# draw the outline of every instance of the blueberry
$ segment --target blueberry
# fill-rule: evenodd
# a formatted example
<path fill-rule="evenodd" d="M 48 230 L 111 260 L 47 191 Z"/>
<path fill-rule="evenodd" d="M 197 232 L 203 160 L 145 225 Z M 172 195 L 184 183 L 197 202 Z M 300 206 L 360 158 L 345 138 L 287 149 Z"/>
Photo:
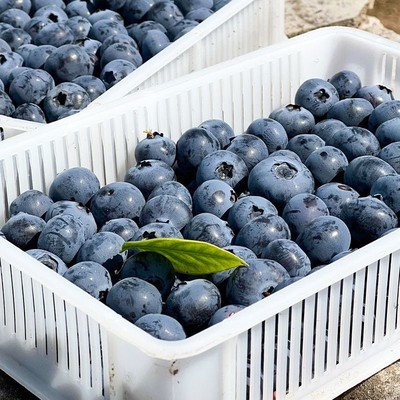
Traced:
<path fill-rule="evenodd" d="M 379 177 L 392 174 L 396 174 L 396 172 L 392 166 L 385 161 L 375 156 L 366 155 L 358 157 L 352 160 L 347 167 L 344 173 L 344 177 L 343 182 L 350 186 L 363 196 L 368 195 L 373 184 Z"/>
<path fill-rule="evenodd" d="M 136 41 L 133 38 L 126 34 L 115 34 L 105 39 L 102 43 L 99 49 L 100 56 L 102 56 L 104 52 L 110 45 L 118 43 L 119 44 L 123 44 L 128 45 L 137 49 L 138 49 L 138 45 Z"/>
<path fill-rule="evenodd" d="M 48 221 L 53 217 L 57 215 L 63 214 L 67 214 L 72 215 L 75 219 L 79 221 L 83 224 L 84 230 L 85 239 L 90 238 L 97 231 L 97 227 L 96 222 L 90 210 L 79 203 L 74 201 L 64 200 L 59 200 L 50 205 L 47 211 L 45 216 L 45 220 Z"/>
<path fill-rule="evenodd" d="M 9 8 L 0 14 L 0 22 L 4 22 L 9 24 L 16 28 L 18 28 L 23 29 L 26 23 L 30 22 L 30 17 L 28 13 L 27 14 L 24 10 L 13 8 Z"/>
<path fill-rule="evenodd" d="M 353 71 L 347 70 L 341 70 L 333 75 L 333 76 L 327 80 L 337 89 L 339 96 L 341 100 L 346 98 L 355 97 L 359 97 L 355 95 L 361 87 L 361 80 L 359 76 Z"/>
<path fill-rule="evenodd" d="M 185 14 L 186 14 L 190 11 L 195 10 L 201 8 L 207 8 L 211 9 L 214 5 L 214 1 L 212 0 L 175 0 L 175 2 L 181 11 Z"/>
<path fill-rule="evenodd" d="M 341 211 L 344 203 L 353 201 L 355 199 L 359 196 L 358 192 L 351 187 L 343 183 L 335 182 L 329 182 L 318 187 L 315 192 L 315 195 L 322 199 L 328 208 L 329 214 L 340 218 Z"/>
<path fill-rule="evenodd" d="M 8 94 L 4 91 L 0 89 L 0 115 L 9 116 L 11 116 L 15 111 L 15 107 L 11 99 Z"/>
<path fill-rule="evenodd" d="M 1 229 L 2 232 L 7 240 L 23 250 L 27 250 L 36 246 L 39 236 L 44 229 L 46 224 L 44 220 L 37 216 L 23 212 L 19 212 L 18 214 L 11 216 Z"/>
<path fill-rule="evenodd" d="M 238 267 L 228 279 L 226 290 L 226 296 L 230 304 L 232 304 L 248 306 L 261 300 L 269 296 L 277 285 L 290 277 L 284 267 L 274 260 L 264 259 L 257 259 L 255 260 L 250 260 L 248 267 Z"/>
<path fill-rule="evenodd" d="M 82 87 L 88 94 L 90 97 L 91 101 L 93 101 L 101 95 L 106 92 L 106 88 L 103 82 L 98 78 L 94 76 L 89 74 L 90 75 L 82 75 L 72 80 L 72 83 L 75 83 Z"/>
<path fill-rule="evenodd" d="M 183 237 L 186 239 L 202 241 L 210 243 L 220 247 L 224 247 L 231 244 L 234 236 L 234 233 L 227 223 L 215 215 L 210 213 L 202 213 L 193 217 L 185 227 L 183 230 Z"/>
<path fill-rule="evenodd" d="M 192 213 L 189 207 L 180 199 L 174 196 L 163 194 L 154 197 L 148 200 L 141 211 L 139 219 L 139 225 L 143 226 L 153 222 L 160 222 L 169 223 L 180 230 L 189 222 L 192 217 Z"/>
<path fill-rule="evenodd" d="M 233 138 L 230 143 L 225 149 L 234 153 L 242 159 L 246 165 L 248 172 L 259 162 L 268 157 L 269 153 L 266 145 L 263 140 L 254 135 L 244 133 Z"/>
<path fill-rule="evenodd" d="M 400 141 L 400 117 L 397 117 L 384 122 L 376 129 L 375 135 L 380 143 L 381 147 L 384 147 L 389 144 L 395 142 Z"/>
<path fill-rule="evenodd" d="M 50 123 L 60 118 L 61 115 L 72 110 L 77 110 L 79 111 L 85 108 L 90 102 L 90 98 L 87 92 L 80 86 L 74 83 L 68 82 L 62 82 L 49 91 L 43 101 L 43 108 L 46 118 Z"/>
<path fill-rule="evenodd" d="M 30 69 L 21 73 L 12 80 L 10 85 L 9 92 L 14 104 L 18 106 L 24 103 L 33 103 L 39 105 L 44 98 L 45 98 L 49 91 L 55 87 L 55 82 L 51 75 L 47 72 L 41 69 Z"/>
<path fill-rule="evenodd" d="M 361 87 L 355 94 L 354 97 L 363 98 L 369 101 L 375 109 L 379 105 L 387 101 L 394 100 L 392 90 L 382 85 L 370 85 Z"/>
<path fill-rule="evenodd" d="M 349 162 L 350 161 L 359 156 L 368 155 L 377 156 L 381 149 L 379 141 L 374 134 L 365 128 L 355 126 L 351 127 L 347 127 L 336 131 L 332 139 L 331 143 L 342 151 L 346 156 Z"/>
<path fill-rule="evenodd" d="M 276 239 L 290 239 L 291 233 L 288 225 L 282 217 L 278 215 L 261 215 L 261 216 L 254 218 L 242 227 L 235 237 L 234 244 L 250 248 L 259 258 L 263 250 L 270 242 Z"/>
<path fill-rule="evenodd" d="M 135 148 L 135 158 L 137 162 L 149 159 L 154 159 L 163 161 L 170 166 L 174 164 L 176 157 L 176 146 L 175 142 L 171 139 L 167 137 L 162 133 L 156 132 L 147 132 L 146 137 L 139 142 Z"/>
<path fill-rule="evenodd" d="M 268 149 L 269 153 L 271 153 L 277 150 L 285 149 L 288 142 L 288 136 L 283 126 L 277 121 L 271 118 L 260 118 L 251 122 L 247 129 L 245 133 L 257 136 L 264 141 Z"/>
<path fill-rule="evenodd" d="M 127 1 L 128 0 L 92 0 L 93 3 L 96 8 L 103 9 L 109 9 L 114 11 L 118 11 L 119 10 L 124 6 Z"/>
<path fill-rule="evenodd" d="M 99 230 L 99 232 L 112 232 L 117 234 L 122 237 L 124 241 L 128 241 L 132 239 L 132 238 L 138 230 L 138 226 L 135 221 L 129 218 L 115 218 L 106 222 Z"/>
<path fill-rule="evenodd" d="M 301 193 L 294 196 L 288 201 L 283 210 L 282 216 L 288 225 L 293 236 L 293 237 L 297 237 L 308 224 L 318 217 L 329 215 L 329 209 L 322 199 L 311 193 Z"/>
<path fill-rule="evenodd" d="M 236 192 L 234 190 L 228 183 L 217 179 L 210 179 L 200 184 L 193 194 L 193 210 L 196 215 L 204 212 L 213 214 L 221 218 L 226 214 L 233 205 L 237 198 Z"/>
<path fill-rule="evenodd" d="M 32 39 L 30 35 L 24 30 L 21 28 L 11 28 L 4 31 L 0 34 L 0 38 L 6 41 L 14 52 L 17 49 L 22 45 L 31 43 Z"/>
<path fill-rule="evenodd" d="M 220 180 L 231 186 L 232 188 L 236 188 L 248 177 L 248 170 L 244 161 L 236 154 L 227 150 L 217 150 L 217 151 L 207 154 L 198 166 L 196 174 L 196 182 L 198 186 L 209 180 Z"/>
<path fill-rule="evenodd" d="M 400 117 L 400 100 L 389 100 L 377 106 L 372 112 L 368 121 L 368 128 L 371 132 L 375 132 L 380 125 L 386 121 L 391 119 Z"/>
<path fill-rule="evenodd" d="M 48 17 L 44 16 L 39 16 L 35 17 L 32 17 L 28 23 L 24 26 L 24 30 L 31 36 L 32 40 L 32 42 L 36 44 L 36 38 L 39 33 L 42 29 L 44 26 L 54 23 Z"/>
<path fill-rule="evenodd" d="M 349 229 L 343 221 L 337 217 L 327 215 L 329 216 L 320 216 L 311 221 L 301 232 L 297 238 L 296 242 L 308 256 L 313 266 L 329 262 L 331 258 L 337 254 L 350 248 L 351 236 Z"/>
<path fill-rule="evenodd" d="M 229 210 L 228 222 L 232 229 L 237 233 L 242 227 L 255 218 L 260 216 L 277 215 L 278 213 L 277 209 L 270 201 L 263 197 L 259 196 L 250 196 L 239 197 Z"/>
<path fill-rule="evenodd" d="M 62 275 L 68 270 L 67 266 L 63 260 L 53 253 L 49 251 L 41 249 L 30 249 L 25 252 L 30 255 L 34 258 L 39 261 L 50 269 L 61 275 Z"/>
<path fill-rule="evenodd" d="M 122 14 L 126 23 L 129 24 L 140 22 L 143 18 L 148 12 L 154 3 L 154 0 L 137 0 L 135 1 L 126 1 L 122 9 Z"/>
<path fill-rule="evenodd" d="M 148 197 L 148 200 L 156 196 L 161 195 L 169 195 L 174 196 L 181 200 L 188 206 L 191 211 L 192 209 L 192 197 L 188 189 L 181 183 L 177 181 L 166 181 L 160 185 L 156 186 L 152 191 Z"/>
<path fill-rule="evenodd" d="M 158 223 L 150 223 L 139 228 L 136 232 L 131 239 L 133 241 L 137 241 L 158 238 L 174 238 L 183 239 L 183 235 L 177 228 L 172 225 L 168 223 Z"/>
<path fill-rule="evenodd" d="M 224 121 L 220 119 L 210 119 L 202 122 L 199 126 L 199 128 L 203 128 L 207 130 L 213 134 L 218 140 L 220 143 L 222 149 L 229 145 L 231 140 L 235 137 L 234 131 L 230 125 Z"/>
<path fill-rule="evenodd" d="M 100 59 L 100 68 L 102 68 L 110 62 L 117 59 L 122 59 L 130 62 L 137 68 L 143 63 L 143 59 L 138 49 L 131 45 L 123 43 L 115 43 L 108 46 L 104 51 Z"/>
<path fill-rule="evenodd" d="M 334 180 L 342 180 L 344 172 L 348 165 L 349 161 L 343 151 L 336 147 L 332 146 L 324 146 L 313 151 L 308 157 L 305 162 L 305 164 L 312 174 L 316 182 L 320 184 L 324 184 Z"/>
<path fill-rule="evenodd" d="M 300 157 L 294 152 L 292 150 L 286 149 L 280 149 L 282 150 L 277 150 L 271 153 L 270 156 L 273 157 L 277 157 L 283 156 L 281 157 L 286 157 L 300 163 L 301 161 Z"/>
<path fill-rule="evenodd" d="M 150 30 L 158 29 L 159 30 L 165 34 L 167 34 L 167 30 L 160 24 L 154 21 L 148 20 L 142 22 L 133 24 L 128 26 L 127 29 L 129 36 L 133 38 L 139 46 L 143 38 L 145 33 Z M 144 0 L 142 1 L 146 1 L 148 0 Z M 127 4 L 131 2 L 126 3 Z"/>
<path fill-rule="evenodd" d="M 140 43 L 141 53 L 145 62 L 157 54 L 170 45 L 170 41 L 167 35 L 158 29 L 150 30 L 145 32 Z"/>
<path fill-rule="evenodd" d="M 106 304 L 112 309 L 130 322 L 135 323 L 141 316 L 148 314 L 161 313 L 162 305 L 161 295 L 155 286 L 139 278 L 132 277 L 130 278 L 126 278 L 114 284 L 107 295 Z"/>
<path fill-rule="evenodd" d="M 220 143 L 216 137 L 209 131 L 203 128 L 190 128 L 181 135 L 177 142 L 177 162 L 180 167 L 187 170 L 195 170 L 200 164 L 203 158 L 208 154 L 220 149 Z"/>
<path fill-rule="evenodd" d="M 55 23 L 50 23 L 43 26 L 37 34 L 33 42 L 37 45 L 51 45 L 57 47 L 67 44 L 73 43 L 75 38 L 72 29 L 68 26 L 66 22 L 59 22 Z"/>
<path fill-rule="evenodd" d="M 281 124 L 284 128 L 286 132 L 289 139 L 301 134 L 308 134 L 315 125 L 315 120 L 313 114 L 309 111 L 303 107 L 299 106 L 295 104 L 290 104 L 276 109 L 272 111 L 269 117 L 275 120 Z"/>
<path fill-rule="evenodd" d="M 378 157 L 382 159 L 392 166 L 398 174 L 399 172 L 400 174 L 400 142 L 393 142 L 387 145 L 388 146 L 383 147 L 378 155 Z"/>
<path fill-rule="evenodd" d="M 86 18 L 79 16 L 73 16 L 75 17 L 70 17 L 67 21 L 67 25 L 72 31 L 74 35 L 75 40 L 82 40 L 86 38 L 87 37 L 91 27 L 91 25 L 87 18 Z"/>
<path fill-rule="evenodd" d="M 92 26 L 89 32 L 89 38 L 91 38 L 102 42 L 110 36 L 117 34 L 129 34 L 124 26 L 124 25 L 119 22 L 113 20 L 105 19 L 101 19 L 96 22 L 92 23 Z"/>
<path fill-rule="evenodd" d="M 125 60 L 120 59 L 116 59 L 111 61 L 104 66 L 101 71 L 99 77 L 103 82 L 107 89 L 112 87 L 123 79 L 136 69 L 136 66 L 132 62 Z"/>
<path fill-rule="evenodd" d="M 164 299 L 168 296 L 175 281 L 175 271 L 173 265 L 166 257 L 161 254 L 149 251 L 137 253 L 127 258 L 123 265 L 120 275 L 120 279 L 131 277 L 136 277 L 144 280 L 154 285 L 160 292 Z"/>
<path fill-rule="evenodd" d="M 24 103 L 17 107 L 11 116 L 13 118 L 30 121 L 40 123 L 46 123 L 46 121 L 44 113 L 41 108 L 37 105 L 32 103 Z"/>
<path fill-rule="evenodd" d="M 198 25 L 199 25 L 199 22 L 195 21 L 196 20 L 184 18 L 174 25 L 168 29 L 168 36 L 172 42 L 173 41 L 174 41 L 186 33 L 190 31 Z"/>
<path fill-rule="evenodd" d="M 351 202 L 345 203 L 343 206 L 341 214 L 341 218 L 347 225 L 351 233 L 352 242 L 355 247 L 360 247 L 382 236 L 385 232 L 398 226 L 398 219 L 394 211 L 381 200 L 370 196 L 360 197 Z"/>
<path fill-rule="evenodd" d="M 102 20 L 120 23 L 123 26 L 124 22 L 123 18 L 119 12 L 109 9 L 95 9 L 88 18 L 89 22 L 93 25 L 97 22 Z"/>
<path fill-rule="evenodd" d="M 46 61 L 47 59 L 57 48 L 51 45 L 39 45 L 32 49 L 29 53 L 27 57 L 24 62 L 25 66 L 36 69 L 43 69 Z"/>
<path fill-rule="evenodd" d="M 47 250 L 52 252 L 62 259 L 67 264 L 73 260 L 79 249 L 85 240 L 85 229 L 81 221 L 72 215 L 70 214 L 59 214 L 48 220 L 39 236 L 37 246 L 41 249 Z"/>
<path fill-rule="evenodd" d="M 311 112 L 317 119 L 325 116 L 333 105 L 339 100 L 339 95 L 336 89 L 332 84 L 325 80 L 317 78 L 305 80 L 298 88 L 295 95 L 295 102 L 296 104 L 305 108 Z"/>
<path fill-rule="evenodd" d="M 299 193 L 305 192 L 310 193 L 314 190 L 314 180 L 312 175 L 308 168 L 302 163 L 289 158 L 280 156 L 276 157 L 269 157 L 256 165 L 251 171 L 248 178 L 248 187 L 251 194 L 265 197 L 274 203 L 278 208 L 283 206 L 290 198 Z"/>
<path fill-rule="evenodd" d="M 332 138 L 336 131 L 346 127 L 346 126 L 342 121 L 334 119 L 323 119 L 315 124 L 315 125 L 311 131 L 312 134 L 316 134 L 324 140 L 326 145 L 332 145 Z"/>
<path fill-rule="evenodd" d="M 170 294 L 166 300 L 166 304 L 165 313 L 170 316 L 178 320 L 189 334 L 200 330 L 206 326 L 214 313 L 221 307 L 221 295 L 217 287 L 211 282 L 205 279 L 194 279 L 194 280 L 182 282 L 172 289 Z"/>
<path fill-rule="evenodd" d="M 89 4 L 85 1 L 78 0 L 74 0 L 66 4 L 65 11 L 69 18 L 76 16 L 81 16 L 85 18 L 88 18 L 91 14 L 90 8 Z"/>
<path fill-rule="evenodd" d="M 90 209 L 94 216 L 99 227 L 103 226 L 108 220 L 119 218 L 129 218 L 134 220 L 139 218 L 140 213 L 145 203 L 145 200 L 140 190 L 135 186 L 126 182 L 114 182 L 101 187 L 93 196 L 90 203 Z"/>
<path fill-rule="evenodd" d="M 66 169 L 56 175 L 49 188 L 49 195 L 53 201 L 66 200 L 75 201 L 85 205 L 89 202 L 92 197 L 100 188 L 100 183 L 96 175 L 90 170 L 84 167 L 73 167 Z"/>
<path fill-rule="evenodd" d="M 0 51 L 3 52 L 3 51 L 8 52 L 12 52 L 10 45 L 3 39 L 0 39 Z"/>
<path fill-rule="evenodd" d="M 9 77 L 11 72 L 16 68 L 22 67 L 24 61 L 22 57 L 18 53 L 14 52 L 4 51 L 0 51 L 0 78 L 6 87 L 9 82 Z"/>
<path fill-rule="evenodd" d="M 76 262 L 87 261 L 93 261 L 103 265 L 110 273 L 113 280 L 119 273 L 127 257 L 127 252 L 121 252 L 121 249 L 124 242 L 123 238 L 115 233 L 111 232 L 97 232 L 90 238 L 85 241 L 80 248 L 76 256 Z"/>
<path fill-rule="evenodd" d="M 287 145 L 286 149 L 290 150 L 297 154 L 302 162 L 304 163 L 308 157 L 313 151 L 322 147 L 325 145 L 325 141 L 317 135 L 313 134 L 298 134 L 290 139 Z"/>
<path fill-rule="evenodd" d="M 374 183 L 371 188 L 370 194 L 375 197 L 381 200 L 388 206 L 398 215 L 400 211 L 400 175 L 389 175 L 383 176 L 377 179 Z"/>
<path fill-rule="evenodd" d="M 296 242 L 288 239 L 276 239 L 268 244 L 264 249 L 261 255 L 261 258 L 270 259 L 275 261 L 282 265 L 287 271 L 291 277 L 302 277 L 307 275 L 311 269 L 311 261 L 303 250 L 299 246 Z"/>
<path fill-rule="evenodd" d="M 53 200 L 48 196 L 42 192 L 38 190 L 32 189 L 23 192 L 19 195 L 11 202 L 9 207 L 10 215 L 15 215 L 19 213 L 19 212 L 23 212 L 40 217 L 43 217 L 49 208 L 53 204 Z"/>
<path fill-rule="evenodd" d="M 155 187 L 168 181 L 176 180 L 175 172 L 168 164 L 163 161 L 151 159 L 140 161 L 137 165 L 136 165 L 128 169 L 124 179 L 124 181 L 132 184 L 139 188 L 143 195 L 147 198 Z"/>
<path fill-rule="evenodd" d="M 63 0 L 31 0 L 31 13 L 35 13 L 37 10 L 41 8 L 49 5 L 58 7 L 63 10 L 64 8 L 65 10 L 65 4 Z"/>
<path fill-rule="evenodd" d="M 237 267 L 232 268 L 221 271 L 208 275 L 208 279 L 216 285 L 220 291 L 222 295 L 224 295 L 226 287 L 227 280 Z M 238 256 L 247 263 L 252 260 L 257 258 L 256 254 L 251 250 L 246 247 L 242 246 L 233 245 L 229 245 L 222 248 Z"/>
<path fill-rule="evenodd" d="M 168 0 L 162 0 L 157 2 L 151 7 L 147 13 L 147 18 L 154 21 L 159 23 L 164 26 L 167 30 L 174 25 L 184 18 L 184 17 L 178 6 L 172 2 Z"/>
<path fill-rule="evenodd" d="M 72 265 L 63 275 L 64 278 L 73 283 L 92 296 L 100 301 L 104 301 L 112 285 L 110 273 L 99 263 L 91 261 L 84 261 Z"/>
<path fill-rule="evenodd" d="M 245 308 L 246 307 L 242 305 L 238 305 L 230 304 L 222 307 L 217 310 L 212 316 L 209 321 L 208 326 L 211 326 L 221 322 L 226 319 L 232 316 L 238 312 Z"/>
<path fill-rule="evenodd" d="M 203 7 L 201 8 L 195 9 L 188 12 L 185 16 L 185 18 L 201 23 L 215 13 L 214 12 L 214 11 L 209 8 Z"/>
<path fill-rule="evenodd" d="M 0 12 L 2 12 L 10 8 L 13 8 L 20 9 L 28 13 L 31 11 L 31 0 L 5 0 L 0 3 Z"/>
<path fill-rule="evenodd" d="M 366 126 L 369 117 L 374 109 L 369 101 L 361 98 L 346 98 L 335 103 L 330 109 L 327 114 L 327 118 L 335 119 L 340 120 L 348 126 Z"/>
<path fill-rule="evenodd" d="M 68 16 L 62 8 L 55 4 L 47 4 L 49 5 L 44 5 L 39 8 L 34 12 L 33 17 L 42 16 L 49 18 L 53 23 L 67 22 L 69 18 L 68 17 Z"/>
<path fill-rule="evenodd" d="M 139 318 L 135 323 L 136 326 L 158 339 L 163 340 L 171 341 L 182 340 L 186 338 L 186 334 L 182 326 L 176 319 L 164 314 L 148 314 Z"/>
<path fill-rule="evenodd" d="M 58 82 L 69 82 L 81 75 L 87 75 L 93 73 L 92 67 L 88 53 L 81 47 L 75 44 L 67 44 L 57 48 L 47 59 L 44 66 L 45 70 L 52 74 Z"/>

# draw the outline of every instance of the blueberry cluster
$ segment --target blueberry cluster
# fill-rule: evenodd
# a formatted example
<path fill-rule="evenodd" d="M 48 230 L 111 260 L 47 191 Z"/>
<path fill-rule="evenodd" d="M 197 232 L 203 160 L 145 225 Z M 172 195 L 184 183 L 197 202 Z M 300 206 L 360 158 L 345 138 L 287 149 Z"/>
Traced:
<path fill-rule="evenodd" d="M 156 337 L 166 340 L 178 340 L 219 322 L 239 311 L 397 228 L 400 208 L 400 101 L 394 99 L 390 90 L 382 86 L 362 86 L 359 77 L 351 71 L 340 71 L 328 80 L 309 79 L 297 89 L 294 103 L 276 109 L 267 117 L 254 120 L 243 134 L 236 135 L 230 125 L 220 119 L 210 119 L 184 132 L 176 143 L 161 133 L 148 132 L 135 148 L 136 164 L 127 170 L 124 180 L 101 186 L 95 174 L 83 167 L 70 168 L 58 174 L 50 186 L 48 195 L 34 189 L 21 193 L 10 205 L 10 217 L 1 230 L 4 237 L 132 322 Z M 156 238 L 178 238 L 207 242 L 232 252 L 248 264 L 212 274 L 188 276 L 176 272 L 169 258 L 155 252 L 121 251 L 123 242 L 147 240 Z"/>
<path fill-rule="evenodd" d="M 78 112 L 103 93 L 160 51 L 192 29 L 231 0 L 66 0 L 5 0 L 0 3 L 0 115 L 43 123 L 57 120 Z"/>

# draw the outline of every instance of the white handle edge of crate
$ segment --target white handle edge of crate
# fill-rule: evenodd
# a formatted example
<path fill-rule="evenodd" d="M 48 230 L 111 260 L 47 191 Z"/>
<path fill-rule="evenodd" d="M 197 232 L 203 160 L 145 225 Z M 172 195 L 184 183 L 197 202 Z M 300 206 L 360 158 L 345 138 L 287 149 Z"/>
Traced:
<path fill-rule="evenodd" d="M 288 290 L 283 289 L 275 294 L 248 307 L 246 315 L 238 313 L 222 322 L 179 342 L 167 342 L 156 339 L 141 330 L 56 273 L 48 270 L 36 260 L 4 239 L 0 238 L 1 252 L 3 259 L 11 264 L 18 258 L 18 268 L 40 284 L 59 295 L 66 301 L 100 323 L 107 331 L 129 343 L 132 341 L 132 329 L 135 333 L 135 346 L 139 348 L 146 354 L 154 358 L 167 360 L 190 357 L 209 349 L 251 328 L 257 324 L 302 301 L 306 298 L 305 291 L 311 295 L 337 282 L 399 249 L 400 235 L 400 228 L 365 246 L 359 251 L 355 251 L 331 264 L 328 268 L 324 268 L 292 284 Z M 61 294 L 54 290 L 61 287 L 63 289 Z M 42 268 L 42 274 L 37 274 L 37 268 Z M 85 301 L 80 300 L 85 296 Z"/>

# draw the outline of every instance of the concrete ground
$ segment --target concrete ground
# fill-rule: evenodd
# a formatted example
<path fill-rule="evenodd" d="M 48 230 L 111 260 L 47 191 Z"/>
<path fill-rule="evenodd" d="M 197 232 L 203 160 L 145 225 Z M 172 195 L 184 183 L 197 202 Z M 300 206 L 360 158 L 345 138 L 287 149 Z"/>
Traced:
<path fill-rule="evenodd" d="M 400 1 L 395 0 L 286 0 L 286 32 L 289 37 L 323 26 L 336 25 L 352 26 L 375 33 L 400 43 L 400 34 L 387 28 L 396 29 L 400 15 Z M 400 360 L 335 399 L 336 400 L 400 400 Z M 38 399 L 0 370 L 0 400 L 33 400 Z M 368 5 L 371 5 L 375 3 L 374 9 L 368 9 Z"/>

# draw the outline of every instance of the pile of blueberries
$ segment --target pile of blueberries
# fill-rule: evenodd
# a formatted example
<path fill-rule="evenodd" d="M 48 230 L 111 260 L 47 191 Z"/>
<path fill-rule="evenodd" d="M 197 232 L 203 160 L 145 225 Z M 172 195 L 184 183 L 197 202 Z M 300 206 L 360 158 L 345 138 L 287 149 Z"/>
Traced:
<path fill-rule="evenodd" d="M 10 217 L 0 231 L 5 238 L 110 307 L 125 318 L 156 337 L 166 340 L 178 340 L 194 334 L 226 318 L 397 228 L 400 209 L 400 100 L 395 100 L 390 89 L 380 85 L 362 86 L 359 76 L 351 71 L 341 70 L 327 80 L 316 78 L 305 81 L 297 90 L 294 103 L 273 110 L 270 115 L 251 122 L 244 133 L 236 135 L 227 123 L 218 119 L 210 119 L 184 132 L 176 143 L 161 133 L 148 132 L 135 148 L 136 164 L 127 171 L 124 180 L 101 186 L 95 174 L 86 168 L 76 167 L 64 170 L 55 177 L 47 194 L 32 189 L 22 193 L 10 204 Z M 207 242 L 234 253 L 248 264 L 211 274 L 187 276 L 176 272 L 168 258 L 154 252 L 120 251 L 124 242 L 146 240 L 155 238 L 181 238 Z"/>
<path fill-rule="evenodd" d="M 20 119 L 43 123 L 57 120 L 78 112 L 145 62 L 196 26 L 231 0 L 50 0 L 5 0 L 0 3 L 0 114 Z"/>

